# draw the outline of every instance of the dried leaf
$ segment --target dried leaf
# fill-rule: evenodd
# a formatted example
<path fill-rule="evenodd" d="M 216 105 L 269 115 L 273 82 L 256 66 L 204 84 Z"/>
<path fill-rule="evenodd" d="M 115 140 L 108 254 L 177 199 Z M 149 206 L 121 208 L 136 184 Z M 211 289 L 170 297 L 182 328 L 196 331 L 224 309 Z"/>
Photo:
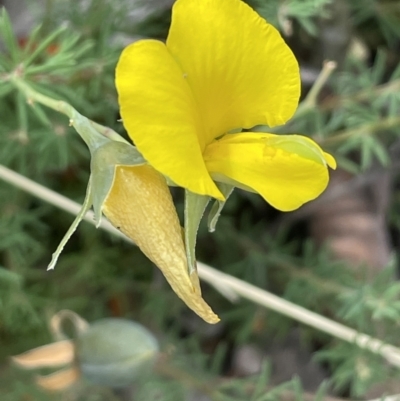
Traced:
<path fill-rule="evenodd" d="M 152 262 L 158 266 L 175 292 L 192 310 L 209 323 L 217 323 L 219 319 L 202 297 L 197 277 L 189 277 L 187 260 L 179 222 L 169 189 L 163 176 L 150 166 L 144 165 L 140 166 L 116 166 L 113 185 L 103 205 L 103 212 L 113 225 L 134 241 Z"/>
<path fill-rule="evenodd" d="M 66 389 L 72 385 L 78 380 L 80 376 L 79 371 L 76 367 L 72 367 L 55 372 L 49 375 L 43 376 L 36 376 L 36 384 L 45 390 L 50 391 L 62 391 Z"/>
<path fill-rule="evenodd" d="M 27 369 L 33 369 L 45 367 L 56 367 L 68 364 L 74 361 L 74 346 L 72 340 L 64 340 L 61 341 L 35 348 L 22 354 L 12 357 L 12 361 L 20 367 Z"/>

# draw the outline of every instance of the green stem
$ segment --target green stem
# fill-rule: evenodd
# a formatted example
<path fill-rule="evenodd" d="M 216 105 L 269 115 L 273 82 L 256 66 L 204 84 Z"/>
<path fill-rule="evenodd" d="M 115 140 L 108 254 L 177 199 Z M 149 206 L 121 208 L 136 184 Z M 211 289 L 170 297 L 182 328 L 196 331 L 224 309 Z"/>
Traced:
<path fill-rule="evenodd" d="M 16 74 L 10 77 L 10 80 L 19 91 L 24 94 L 29 104 L 36 102 L 46 106 L 69 117 L 70 123 L 77 131 L 85 142 L 88 144 L 89 148 L 96 147 L 98 143 L 103 143 L 109 140 L 123 142 L 129 144 L 128 142 L 117 133 L 110 128 L 103 126 L 92 121 L 83 116 L 67 102 L 60 100 L 55 100 L 36 91 L 28 84 Z"/>
<path fill-rule="evenodd" d="M 16 77 L 11 77 L 10 80 L 16 87 L 19 90 L 25 95 L 29 104 L 33 104 L 35 101 L 44 105 L 54 110 L 66 115 L 72 119 L 74 109 L 67 103 L 63 101 L 53 99 L 37 92 L 24 81 L 20 78 Z"/>
<path fill-rule="evenodd" d="M 337 66 L 336 62 L 332 61 L 325 61 L 322 69 L 314 84 L 307 95 L 304 101 L 300 105 L 296 113 L 296 118 L 314 108 L 317 106 L 317 101 L 319 94 L 334 70 L 335 70 Z"/>

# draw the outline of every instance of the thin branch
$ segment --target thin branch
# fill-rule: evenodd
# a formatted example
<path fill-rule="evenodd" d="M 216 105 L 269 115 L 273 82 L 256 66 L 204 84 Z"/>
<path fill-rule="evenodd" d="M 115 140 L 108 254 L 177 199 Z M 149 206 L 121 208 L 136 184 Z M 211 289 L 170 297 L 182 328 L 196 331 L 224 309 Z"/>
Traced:
<path fill-rule="evenodd" d="M 356 344 L 360 347 L 381 355 L 392 365 L 400 367 L 400 349 L 385 343 L 380 340 L 367 335 L 310 311 L 304 308 L 283 299 L 262 289 L 219 271 L 201 263 L 198 263 L 199 275 L 203 280 L 208 282 L 212 285 L 216 281 L 234 290 L 238 295 L 262 306 L 266 307 L 300 322 L 345 341 Z"/>
<path fill-rule="evenodd" d="M 69 199 L 15 172 L 1 165 L 0 166 L 0 178 L 8 183 L 25 191 L 75 216 L 81 208 L 80 204 Z M 106 219 L 102 219 L 100 227 L 104 230 L 123 239 L 127 239 L 127 237 L 109 223 Z M 95 225 L 94 214 L 91 210 L 84 217 L 83 219 L 91 224 Z"/>
<path fill-rule="evenodd" d="M 400 401 L 400 394 L 395 394 L 397 395 L 393 395 L 383 396 L 379 398 L 372 400 L 368 400 L 371 401 Z"/>
<path fill-rule="evenodd" d="M 211 267 L 199 262 L 198 267 L 199 276 L 214 287 L 217 282 L 216 288 L 226 287 L 230 291 L 253 302 L 282 314 L 302 323 L 340 339 L 357 345 L 362 348 L 382 356 L 392 365 L 400 367 L 400 349 L 386 343 L 329 319 L 283 299 L 262 289 L 236 278 L 221 272 Z M 0 178 L 9 183 L 57 207 L 75 215 L 80 211 L 80 205 L 40 185 L 5 167 L 0 165 Z M 100 228 L 128 241 L 132 242 L 103 218 Z M 84 219 L 95 225 L 92 212 L 88 212 Z"/>
<path fill-rule="evenodd" d="M 316 107 L 319 94 L 334 70 L 335 70 L 338 64 L 334 61 L 325 61 L 322 69 L 314 84 L 304 100 L 300 105 L 296 113 L 296 117 L 308 110 Z"/>

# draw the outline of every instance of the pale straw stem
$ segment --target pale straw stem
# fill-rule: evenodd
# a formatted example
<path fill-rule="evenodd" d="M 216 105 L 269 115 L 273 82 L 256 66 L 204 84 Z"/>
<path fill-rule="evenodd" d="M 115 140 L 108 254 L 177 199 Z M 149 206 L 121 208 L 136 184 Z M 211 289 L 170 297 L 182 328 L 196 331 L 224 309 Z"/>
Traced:
<path fill-rule="evenodd" d="M 300 104 L 296 114 L 297 117 L 305 111 L 312 108 L 316 107 L 318 97 L 322 89 L 325 85 L 332 73 L 337 67 L 337 63 L 334 61 L 324 61 L 322 69 L 320 73 L 315 82 L 302 103 Z"/>
<path fill-rule="evenodd" d="M 395 395 L 382 396 L 382 397 L 371 400 L 368 401 L 400 401 L 400 394 L 397 394 Z"/>
<path fill-rule="evenodd" d="M 357 345 L 362 348 L 382 356 L 392 365 L 400 367 L 400 349 L 367 335 L 315 313 L 281 298 L 260 288 L 217 270 L 198 261 L 198 271 L 200 277 L 218 290 L 229 295 L 229 299 L 239 296 L 321 331 L 340 339 Z M 5 167 L 0 164 L 0 178 L 5 181 L 57 207 L 74 215 L 79 213 L 81 205 Z M 127 241 L 132 242 L 103 218 L 100 228 Z M 95 221 L 92 212 L 88 212 L 84 219 L 94 225 Z M 388 398 L 387 401 L 397 400 Z"/>

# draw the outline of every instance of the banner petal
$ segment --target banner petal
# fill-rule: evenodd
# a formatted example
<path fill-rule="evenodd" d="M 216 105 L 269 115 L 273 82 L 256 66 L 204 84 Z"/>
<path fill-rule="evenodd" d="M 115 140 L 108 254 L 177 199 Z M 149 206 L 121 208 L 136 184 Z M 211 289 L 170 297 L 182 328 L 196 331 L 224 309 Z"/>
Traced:
<path fill-rule="evenodd" d="M 236 128 L 250 128 L 256 125 L 267 125 L 271 127 L 285 123 L 293 114 L 297 107 L 300 93 L 300 78 L 298 64 L 293 54 L 277 30 L 263 19 L 243 1 L 237 0 L 178 0 L 173 7 L 171 27 L 167 41 L 167 47 L 180 66 L 193 92 L 205 125 L 204 135 L 206 143 Z"/>

